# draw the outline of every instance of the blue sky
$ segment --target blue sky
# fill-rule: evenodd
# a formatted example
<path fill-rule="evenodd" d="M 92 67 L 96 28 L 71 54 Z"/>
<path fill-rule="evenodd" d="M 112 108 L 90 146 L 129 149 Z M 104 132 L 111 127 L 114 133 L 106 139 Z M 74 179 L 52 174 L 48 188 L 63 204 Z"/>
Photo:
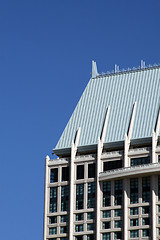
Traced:
<path fill-rule="evenodd" d="M 141 58 L 148 64 L 160 63 L 160 4 L 159 0 L 110 1 L 102 0 L 97 1 L 91 0 L 71 1 L 63 0 L 32 0 L 24 1 L 0 0 L 0 110 L 1 114 L 0 123 L 0 187 L 1 191 L 0 204 L 0 231 L 1 239 L 6 240 L 10 239 L 15 240 L 42 240 L 43 234 L 44 175 L 45 157 L 48 153 L 52 157 L 52 150 L 55 146 L 77 103 L 85 87 L 91 76 L 91 62 L 94 58 L 97 63 L 99 73 L 114 70 L 114 64 L 118 64 L 121 69 L 140 65 Z"/>

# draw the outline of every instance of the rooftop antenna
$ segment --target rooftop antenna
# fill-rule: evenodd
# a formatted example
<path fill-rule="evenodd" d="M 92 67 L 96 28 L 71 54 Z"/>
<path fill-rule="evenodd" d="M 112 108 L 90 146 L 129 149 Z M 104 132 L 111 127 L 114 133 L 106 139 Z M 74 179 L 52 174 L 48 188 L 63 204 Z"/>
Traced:
<path fill-rule="evenodd" d="M 92 61 L 92 78 L 94 78 L 99 75 L 97 69 L 97 65 L 95 61 L 93 59 Z"/>
<path fill-rule="evenodd" d="M 141 60 L 141 69 L 145 68 L 145 61 Z"/>
<path fill-rule="evenodd" d="M 115 73 L 119 72 L 119 67 L 116 63 L 115 66 Z"/>

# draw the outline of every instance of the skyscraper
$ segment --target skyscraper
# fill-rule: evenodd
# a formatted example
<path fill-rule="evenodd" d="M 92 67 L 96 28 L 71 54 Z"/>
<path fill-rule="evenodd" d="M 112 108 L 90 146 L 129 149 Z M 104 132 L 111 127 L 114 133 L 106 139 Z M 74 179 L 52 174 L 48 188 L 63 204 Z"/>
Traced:
<path fill-rule="evenodd" d="M 160 239 L 160 143 L 159 139 L 160 117 L 160 66 L 152 66 L 146 67 L 142 60 L 141 67 L 122 71 L 116 66 L 114 72 L 106 74 L 98 74 L 96 63 L 92 61 L 92 76 L 75 109 L 62 135 L 53 151 L 59 158 L 51 160 L 47 155 L 46 160 L 45 195 L 44 228 L 44 240 L 86 240 L 141 239 L 150 239 L 155 240 Z"/>

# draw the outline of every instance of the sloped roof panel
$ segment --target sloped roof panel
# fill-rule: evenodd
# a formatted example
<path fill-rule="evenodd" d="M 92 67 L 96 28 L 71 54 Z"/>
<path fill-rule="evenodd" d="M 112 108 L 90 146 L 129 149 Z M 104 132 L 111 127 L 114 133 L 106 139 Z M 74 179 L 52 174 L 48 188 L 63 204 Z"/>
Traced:
<path fill-rule="evenodd" d="M 75 136 L 77 129 L 81 126 L 81 132 L 79 142 L 79 146 L 83 146 L 97 144 L 98 137 L 100 137 L 107 108 L 110 104 L 110 110 L 106 133 L 105 143 L 112 142 L 123 141 L 124 139 L 125 133 L 127 133 L 134 103 L 136 102 L 136 110 L 135 117 L 131 139 L 136 139 L 150 137 L 152 136 L 152 132 L 155 127 L 160 103 L 160 67 L 152 68 L 108 75 L 98 76 L 95 78 L 91 78 L 74 111 L 58 143 L 55 149 L 71 148 L 71 143 Z"/>

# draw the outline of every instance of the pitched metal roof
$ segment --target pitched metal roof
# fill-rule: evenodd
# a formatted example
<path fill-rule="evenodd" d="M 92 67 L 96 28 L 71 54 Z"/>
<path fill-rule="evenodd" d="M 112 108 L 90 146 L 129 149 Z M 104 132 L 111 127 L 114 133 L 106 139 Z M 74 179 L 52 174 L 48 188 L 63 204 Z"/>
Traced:
<path fill-rule="evenodd" d="M 76 107 L 63 133 L 59 140 L 55 150 L 70 148 L 75 136 L 77 130 L 80 126 L 81 130 L 78 146 L 83 146 L 97 144 L 98 137 L 100 137 L 106 112 L 106 108 L 110 105 L 110 110 L 106 132 L 105 143 L 123 141 L 128 129 L 134 103 L 136 102 L 136 110 L 131 139 L 137 139 L 150 137 L 152 136 L 152 132 L 155 126 L 160 105 L 160 67 L 152 67 L 150 68 L 105 75 L 101 75 L 91 78 Z"/>

